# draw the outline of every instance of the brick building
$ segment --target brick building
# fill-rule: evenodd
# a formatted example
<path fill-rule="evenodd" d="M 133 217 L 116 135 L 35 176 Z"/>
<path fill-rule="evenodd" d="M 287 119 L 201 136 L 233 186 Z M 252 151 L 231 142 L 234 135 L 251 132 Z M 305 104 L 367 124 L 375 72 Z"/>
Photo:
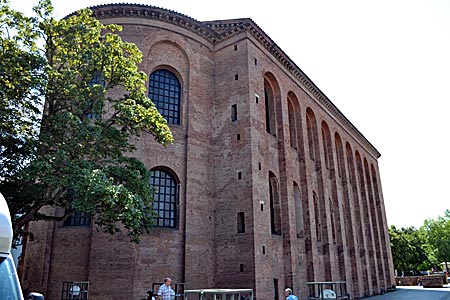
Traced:
<path fill-rule="evenodd" d="M 282 299 L 284 287 L 290 287 L 304 299 L 306 295 L 306 281 L 346 281 L 348 290 L 354 299 L 378 293 L 393 285 L 393 268 L 377 159 L 381 155 L 284 52 L 250 19 L 241 19 L 201 22 L 172 11 L 144 5 L 115 4 L 93 7 L 94 15 L 103 22 L 123 25 L 122 38 L 138 45 L 145 56 L 140 68 L 147 73 L 149 95 L 169 122 L 175 138 L 174 144 L 164 148 L 148 136 L 139 141 L 136 154 L 152 172 L 151 182 L 159 192 L 155 197 L 155 209 L 160 215 L 151 234 L 143 236 L 140 244 L 131 244 L 125 234 L 109 235 L 96 231 L 85 216 L 78 215 L 65 224 L 61 222 L 33 224 L 35 239 L 27 243 L 22 278 L 24 286 L 43 292 L 49 300 L 61 299 L 63 281 L 89 281 L 89 299 L 141 299 L 152 284 L 169 275 L 176 282 L 184 282 L 187 288 L 253 288 L 257 299 Z"/>

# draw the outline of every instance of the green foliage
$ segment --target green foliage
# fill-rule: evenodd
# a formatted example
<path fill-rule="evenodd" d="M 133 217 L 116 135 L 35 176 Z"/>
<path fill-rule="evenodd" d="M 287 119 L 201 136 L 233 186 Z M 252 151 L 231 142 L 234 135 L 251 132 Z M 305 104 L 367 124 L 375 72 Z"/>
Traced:
<path fill-rule="evenodd" d="M 450 262 L 450 210 L 446 210 L 443 216 L 439 216 L 436 220 L 432 219 L 427 219 L 422 227 L 427 239 L 427 246 L 426 248 L 429 256 L 435 258 L 439 263 L 444 262 Z M 450 266 L 446 266 L 447 270 Z"/>
<path fill-rule="evenodd" d="M 26 166 L 35 149 L 38 131 L 38 125 L 42 109 L 42 102 L 40 96 L 45 84 L 45 75 L 43 71 L 45 60 L 40 53 L 36 44 L 37 32 L 31 28 L 36 25 L 35 20 L 28 19 L 19 13 L 10 11 L 7 5 L 0 5 L 0 93 L 0 138 L 0 179 L 12 175 Z"/>
<path fill-rule="evenodd" d="M 399 272 L 403 271 L 407 272 L 412 271 L 430 270 L 431 268 L 440 267 L 441 263 L 450 261 L 450 211 L 446 210 L 443 217 L 440 216 L 436 219 L 428 219 L 424 221 L 424 225 L 418 230 L 413 227 L 397 229 L 394 225 L 389 228 L 389 232 L 393 257 L 394 265 Z"/>
<path fill-rule="evenodd" d="M 0 91 L 3 100 L 0 107 L 1 117 L 1 152 L 0 189 L 9 203 L 14 220 L 14 232 L 16 236 L 21 234 L 25 224 L 34 220 L 56 219 L 38 211 L 45 206 L 66 208 L 67 212 L 79 210 L 91 213 L 96 224 L 109 233 L 119 232 L 122 227 L 126 228 L 133 241 L 138 241 L 141 234 L 149 231 L 152 222 L 151 211 L 151 192 L 149 186 L 149 173 L 140 161 L 129 156 L 136 148 L 131 141 L 151 134 L 160 144 L 167 145 L 174 140 L 166 122 L 146 94 L 146 74 L 137 70 L 143 56 L 136 45 L 122 41 L 117 33 L 122 29 L 116 25 L 104 25 L 91 16 L 91 11 L 86 9 L 61 20 L 52 18 L 53 9 L 49 0 L 41 0 L 34 10 L 36 17 L 27 17 L 9 8 L 8 3 L 2 4 L 0 13 L 1 39 Z M 41 115 L 43 103 L 46 107 Z"/>
<path fill-rule="evenodd" d="M 411 227 L 398 229 L 393 225 L 389 228 L 389 232 L 394 265 L 398 272 L 404 271 L 404 272 L 425 270 L 429 269 L 432 263 L 428 259 L 425 249 L 425 245 L 426 241 L 421 231 Z"/>

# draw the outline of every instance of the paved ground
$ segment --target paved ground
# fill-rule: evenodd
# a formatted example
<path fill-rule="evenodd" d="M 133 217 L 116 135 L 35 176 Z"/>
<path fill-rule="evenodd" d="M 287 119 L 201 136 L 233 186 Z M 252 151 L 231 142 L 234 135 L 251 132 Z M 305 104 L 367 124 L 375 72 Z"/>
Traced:
<path fill-rule="evenodd" d="M 407 286 L 397 287 L 397 291 L 387 293 L 383 295 L 380 295 L 367 298 L 365 299 L 372 300 L 450 300 L 450 284 L 441 288 L 423 288 L 420 286 Z"/>

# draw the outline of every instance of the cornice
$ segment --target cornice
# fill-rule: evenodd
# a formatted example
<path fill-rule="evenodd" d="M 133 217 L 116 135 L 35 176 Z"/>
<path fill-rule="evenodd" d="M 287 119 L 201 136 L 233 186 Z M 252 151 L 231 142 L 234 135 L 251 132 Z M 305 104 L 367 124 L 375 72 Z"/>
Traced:
<path fill-rule="evenodd" d="M 89 9 L 93 11 L 93 16 L 100 20 L 101 19 L 105 19 L 113 17 L 133 17 L 155 19 L 167 23 L 182 27 L 200 36 L 213 43 L 217 34 L 217 33 L 205 25 L 201 22 L 180 13 L 174 11 L 152 6 L 140 4 L 129 4 L 119 3 L 117 4 L 107 4 L 89 7 Z"/>
<path fill-rule="evenodd" d="M 241 19 L 223 20 L 202 22 L 177 12 L 153 6 L 138 4 L 127 4 L 120 3 L 116 4 L 108 4 L 89 7 L 93 12 L 93 16 L 99 19 L 104 19 L 114 17 L 134 17 L 154 19 L 184 28 L 206 39 L 214 45 L 245 31 L 249 33 L 291 74 L 302 84 L 305 88 L 322 106 L 328 110 L 331 115 L 341 122 L 344 127 L 348 129 L 368 151 L 374 154 L 377 158 L 380 157 L 380 153 L 344 115 L 340 111 L 331 101 L 313 82 L 286 54 L 254 21 L 248 18 Z"/>
<path fill-rule="evenodd" d="M 369 151 L 374 154 L 376 158 L 380 157 L 380 153 L 344 115 L 332 102 L 313 82 L 286 54 L 255 22 L 250 19 L 240 19 L 242 22 L 223 23 L 222 27 L 226 27 L 230 29 L 222 33 L 217 37 L 216 42 L 219 42 L 224 40 L 243 31 L 247 31 L 276 59 L 285 67 L 287 71 L 300 81 L 303 86 L 310 92 L 319 103 L 329 111 L 329 113 L 342 123 L 354 136 L 359 138 L 359 142 Z M 220 26 L 214 22 L 205 22 L 206 25 L 214 28 Z"/>

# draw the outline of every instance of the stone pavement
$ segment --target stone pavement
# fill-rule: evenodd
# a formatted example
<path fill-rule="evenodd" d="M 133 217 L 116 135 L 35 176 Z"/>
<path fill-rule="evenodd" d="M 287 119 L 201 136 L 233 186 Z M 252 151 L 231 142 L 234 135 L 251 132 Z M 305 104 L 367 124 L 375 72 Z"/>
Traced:
<path fill-rule="evenodd" d="M 421 286 L 403 286 L 397 287 L 396 291 L 387 293 L 383 295 L 374 296 L 364 299 L 373 300 L 450 300 L 450 286 L 447 285 L 442 288 L 424 288 Z"/>

